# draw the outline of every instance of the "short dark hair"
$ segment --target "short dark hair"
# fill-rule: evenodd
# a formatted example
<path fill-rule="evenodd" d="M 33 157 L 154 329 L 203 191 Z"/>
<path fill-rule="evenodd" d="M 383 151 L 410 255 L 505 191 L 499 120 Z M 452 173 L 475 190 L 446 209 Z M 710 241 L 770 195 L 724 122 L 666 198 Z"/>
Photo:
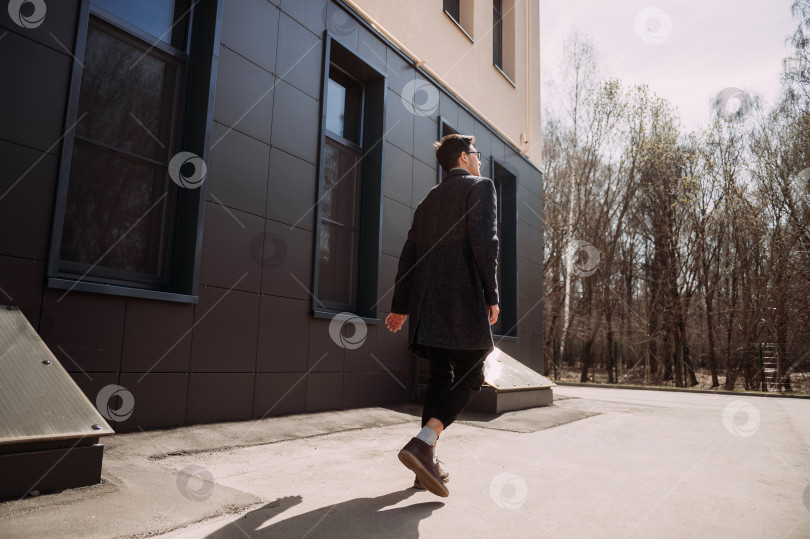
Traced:
<path fill-rule="evenodd" d="M 469 151 L 475 141 L 475 137 L 471 135 L 452 134 L 448 134 L 439 141 L 434 143 L 434 150 L 438 161 L 444 171 L 448 172 L 454 168 L 463 152 Z"/>

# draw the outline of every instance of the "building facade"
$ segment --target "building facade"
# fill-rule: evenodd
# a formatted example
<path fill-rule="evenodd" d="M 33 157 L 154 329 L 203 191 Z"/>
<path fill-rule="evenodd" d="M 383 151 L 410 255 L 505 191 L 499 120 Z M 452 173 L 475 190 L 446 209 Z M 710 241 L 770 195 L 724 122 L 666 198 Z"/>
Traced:
<path fill-rule="evenodd" d="M 474 133 L 487 175 L 495 181 L 499 198 L 501 320 L 495 328 L 497 346 L 542 373 L 542 176 L 539 170 L 539 19 L 537 3 L 524 0 L 395 3 L 378 0 L 146 0 L 134 3 L 114 0 L 13 0 L 0 18 L 0 63 L 3 67 L 0 133 L 0 303 L 17 306 L 92 402 L 119 432 L 393 403 L 411 397 L 418 366 L 406 350 L 406 332 L 390 334 L 381 322 L 388 312 L 399 255 L 416 205 L 441 178 L 431 145 L 449 132 Z"/>

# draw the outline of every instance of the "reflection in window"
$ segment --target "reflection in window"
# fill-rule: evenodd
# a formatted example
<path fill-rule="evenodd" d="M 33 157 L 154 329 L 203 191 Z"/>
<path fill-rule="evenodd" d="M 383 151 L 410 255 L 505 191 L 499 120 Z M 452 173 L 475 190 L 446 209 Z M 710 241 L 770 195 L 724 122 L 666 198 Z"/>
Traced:
<path fill-rule="evenodd" d="M 321 202 L 321 218 L 320 239 L 319 298 L 324 304 L 349 308 L 355 303 L 356 289 L 359 228 L 360 153 L 327 137 L 323 156 L 324 168 L 323 184 L 324 192 Z"/>
<path fill-rule="evenodd" d="M 443 0 L 443 7 L 444 11 L 456 21 L 460 23 L 460 0 Z"/>
<path fill-rule="evenodd" d="M 493 64 L 503 70 L 503 9 L 502 0 L 493 0 Z"/>
<path fill-rule="evenodd" d="M 182 42 L 184 36 L 179 35 L 178 28 L 173 28 L 175 17 L 175 0 L 92 0 L 92 3 L 109 13 L 169 44 Z M 178 9 L 184 6 L 178 5 Z M 181 1 L 177 4 L 186 3 Z"/>
<path fill-rule="evenodd" d="M 345 139 L 355 144 L 360 144 L 362 115 L 362 86 L 350 77 L 342 73 L 335 67 L 330 72 L 327 89 L 326 108 L 326 127 L 332 134 Z"/>
<path fill-rule="evenodd" d="M 95 18 L 91 18 L 82 73 L 78 112 L 78 122 L 72 153 L 61 245 L 60 271 L 81 275 L 91 271 L 96 276 L 149 283 L 165 283 L 171 226 L 173 184 L 166 173 L 174 142 L 182 73 L 182 62 L 155 49 L 146 54 L 147 44 L 137 45 L 129 36 Z"/>

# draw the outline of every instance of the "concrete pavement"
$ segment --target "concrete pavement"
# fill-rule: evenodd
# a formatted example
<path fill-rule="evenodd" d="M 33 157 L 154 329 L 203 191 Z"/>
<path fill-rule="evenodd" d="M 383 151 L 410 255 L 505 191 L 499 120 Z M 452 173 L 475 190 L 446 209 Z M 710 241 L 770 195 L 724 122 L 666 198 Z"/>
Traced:
<path fill-rule="evenodd" d="M 396 459 L 396 453 L 419 429 L 418 407 L 408 405 L 315 414 L 121 435 L 106 440 L 102 485 L 0 504 L 0 537 L 419 537 L 810 537 L 810 400 L 578 387 L 556 387 L 554 406 L 492 416 L 468 414 L 441 436 L 438 455 L 451 475 L 449 499 L 411 488 L 413 477 Z"/>

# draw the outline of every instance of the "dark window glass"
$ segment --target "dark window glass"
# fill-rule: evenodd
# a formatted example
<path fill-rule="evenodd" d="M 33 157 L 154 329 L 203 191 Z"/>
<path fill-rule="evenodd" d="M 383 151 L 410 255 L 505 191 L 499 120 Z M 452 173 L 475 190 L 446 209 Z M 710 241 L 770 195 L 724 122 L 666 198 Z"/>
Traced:
<path fill-rule="evenodd" d="M 323 193 L 321 202 L 320 253 L 319 283 L 318 290 L 319 299 L 327 306 L 349 308 L 354 306 L 356 294 L 359 229 L 359 197 L 361 176 L 360 153 L 328 137 L 324 149 L 324 158 Z"/>
<path fill-rule="evenodd" d="M 443 8 L 445 12 L 449 15 L 456 21 L 460 21 L 460 0 L 443 0 Z"/>
<path fill-rule="evenodd" d="M 517 259 L 516 255 L 517 241 L 517 216 L 516 195 L 517 177 L 497 162 L 493 162 L 491 169 L 497 196 L 497 234 L 499 241 L 498 264 L 498 280 L 500 295 L 500 316 L 498 322 L 492 326 L 493 334 L 517 337 Z"/>
<path fill-rule="evenodd" d="M 503 70 L 503 33 L 502 10 L 502 0 L 493 0 L 493 64 Z"/>
<path fill-rule="evenodd" d="M 334 134 L 347 140 L 359 145 L 361 137 L 362 107 L 362 86 L 350 77 L 342 73 L 333 67 L 330 71 L 327 89 L 326 110 L 326 128 Z"/>
<path fill-rule="evenodd" d="M 145 44 L 95 18 L 91 18 L 81 82 L 78 121 L 72 154 L 61 246 L 60 271 L 83 275 L 91 272 L 96 277 L 165 285 L 171 229 L 173 184 L 167 175 L 167 166 L 174 146 L 183 64 L 172 57 Z"/>
<path fill-rule="evenodd" d="M 165 181 L 166 169 L 148 162 L 77 140 L 74 144 L 62 239 L 61 270 L 81 274 L 87 271 L 106 277 L 147 281 L 155 281 L 162 272 L 168 246 L 166 224 L 171 199 Z"/>
<path fill-rule="evenodd" d="M 184 7 L 185 2 L 179 0 L 177 7 L 175 0 L 91 0 L 94 5 L 164 42 L 178 46 L 177 40 L 182 44 L 185 28 L 178 28 L 184 25 L 178 25 L 173 28 L 176 10 Z M 183 15 L 182 12 L 176 15 Z M 180 43 L 179 48 L 183 48 Z"/>

